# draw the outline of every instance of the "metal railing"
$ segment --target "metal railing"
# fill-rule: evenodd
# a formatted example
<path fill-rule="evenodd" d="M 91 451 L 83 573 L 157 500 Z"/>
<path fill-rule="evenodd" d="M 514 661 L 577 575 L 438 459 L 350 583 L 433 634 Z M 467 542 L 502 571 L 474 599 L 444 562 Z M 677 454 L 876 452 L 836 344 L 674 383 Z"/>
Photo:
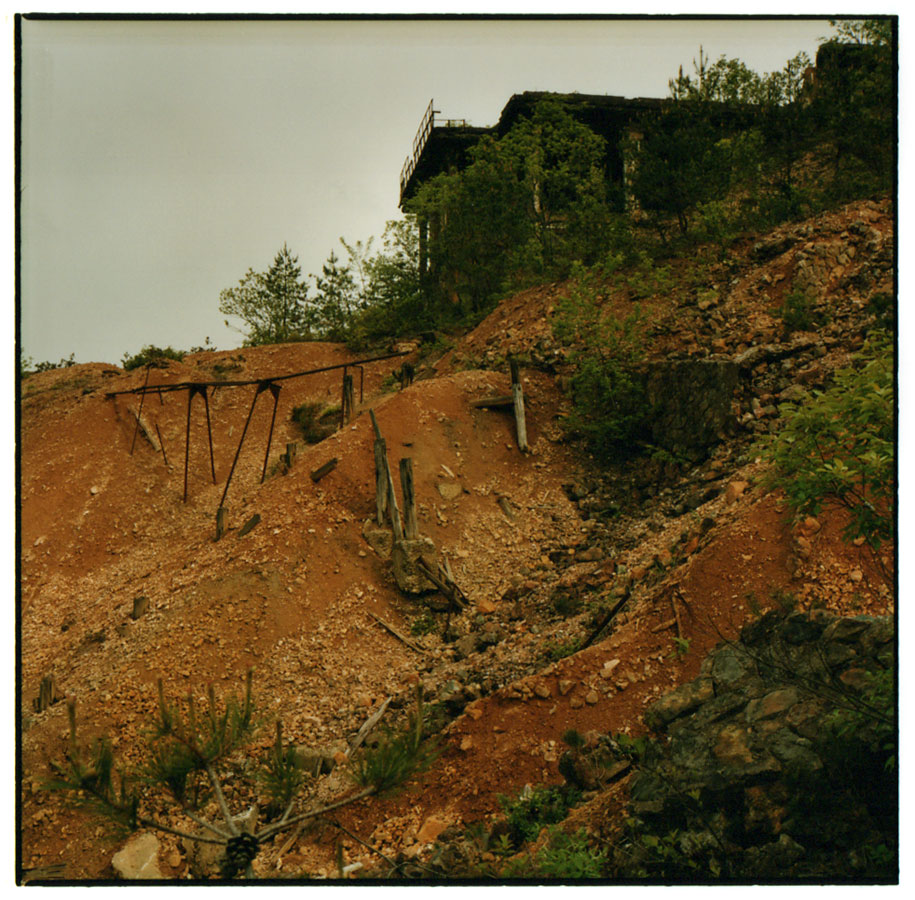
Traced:
<path fill-rule="evenodd" d="M 412 153 L 405 161 L 400 178 L 400 194 L 402 199 L 405 188 L 414 171 L 420 155 L 433 129 L 435 119 L 434 100 L 431 100 L 422 119 L 413 142 Z"/>

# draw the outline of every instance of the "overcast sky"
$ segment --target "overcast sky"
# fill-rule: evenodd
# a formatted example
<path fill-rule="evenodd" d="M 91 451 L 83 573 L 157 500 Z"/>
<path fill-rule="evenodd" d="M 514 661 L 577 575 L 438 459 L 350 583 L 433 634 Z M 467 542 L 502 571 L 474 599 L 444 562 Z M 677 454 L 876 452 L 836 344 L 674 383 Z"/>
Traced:
<path fill-rule="evenodd" d="M 217 306 L 220 289 L 235 285 L 249 267 L 265 270 L 285 241 L 306 273 L 316 272 L 340 240 L 379 239 L 387 220 L 398 217 L 398 175 L 430 98 L 444 117 L 467 118 L 472 125 L 493 125 L 512 93 L 536 90 L 661 97 L 680 64 L 689 72 L 701 44 L 712 60 L 723 54 L 741 59 L 758 72 L 773 71 L 801 50 L 814 57 L 820 39 L 832 32 L 826 20 L 472 21 L 83 21 L 22 21 L 21 330 L 23 352 L 37 361 L 67 358 L 115 363 L 149 343 L 186 349 L 210 339 L 220 350 L 240 345 L 242 336 L 226 327 Z"/>

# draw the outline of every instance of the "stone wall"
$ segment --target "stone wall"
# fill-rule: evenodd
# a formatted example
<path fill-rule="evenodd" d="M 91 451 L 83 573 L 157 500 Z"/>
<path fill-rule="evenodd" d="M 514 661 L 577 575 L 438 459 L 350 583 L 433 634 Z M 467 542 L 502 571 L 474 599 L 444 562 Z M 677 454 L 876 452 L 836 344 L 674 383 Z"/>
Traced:
<path fill-rule="evenodd" d="M 734 362 L 715 360 L 678 360 L 650 364 L 644 371 L 647 399 L 652 412 L 650 427 L 653 442 L 666 449 L 692 457 L 701 457 L 707 449 L 733 433 L 736 427 L 733 405 L 734 392 L 738 385 L 738 367 Z"/>

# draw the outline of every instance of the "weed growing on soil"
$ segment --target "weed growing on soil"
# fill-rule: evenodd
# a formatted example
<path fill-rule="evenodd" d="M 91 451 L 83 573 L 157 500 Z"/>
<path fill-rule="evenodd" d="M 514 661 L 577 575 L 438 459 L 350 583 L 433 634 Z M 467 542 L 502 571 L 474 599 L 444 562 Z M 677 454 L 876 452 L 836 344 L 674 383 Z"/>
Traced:
<path fill-rule="evenodd" d="M 498 797 L 501 806 L 506 813 L 510 837 L 514 846 L 519 847 L 535 839 L 545 825 L 557 824 L 567 817 L 570 808 L 580 799 L 580 792 L 575 788 L 568 785 L 542 786 L 535 789 L 525 788 L 517 800 L 512 800 L 503 796 Z"/>
<path fill-rule="evenodd" d="M 324 807 L 293 815 L 293 807 L 307 778 L 297 765 L 294 748 L 283 743 L 281 726 L 277 725 L 276 739 L 261 763 L 239 769 L 231 759 L 246 749 L 260 727 L 252 695 L 252 678 L 249 670 L 243 697 L 230 696 L 220 705 L 211 685 L 206 705 L 199 709 L 191 693 L 183 704 L 167 702 L 160 679 L 158 713 L 150 728 L 140 768 L 132 772 L 115 760 L 111 740 L 104 736 L 88 749 L 78 744 L 75 700 L 68 703 L 70 734 L 64 765 L 51 763 L 57 777 L 45 783 L 47 789 L 65 792 L 73 802 L 100 815 L 122 830 L 133 831 L 140 827 L 165 832 L 195 843 L 216 844 L 224 849 L 219 873 L 222 878 L 253 877 L 251 865 L 262 845 L 279 832 L 375 792 L 374 786 Z M 233 794 L 256 795 L 253 784 L 245 784 L 244 770 L 254 773 L 267 801 L 264 808 L 265 823 L 252 832 L 242 831 L 228 804 L 225 780 L 233 778 Z M 166 821 L 147 811 L 170 803 L 177 815 L 170 815 Z M 182 818 L 196 824 L 203 830 L 192 833 L 181 826 Z"/>
<path fill-rule="evenodd" d="M 353 759 L 353 779 L 359 784 L 379 792 L 387 791 L 401 784 L 411 776 L 424 770 L 435 760 L 438 751 L 434 741 L 425 740 L 426 727 L 421 685 L 416 688 L 416 707 L 410 715 L 406 728 L 399 732 L 388 728 L 374 747 L 362 749 Z"/>
<path fill-rule="evenodd" d="M 323 402 L 307 402 L 292 409 L 291 418 L 300 428 L 307 444 L 317 444 L 334 432 L 336 420 L 339 416 L 339 407 L 327 407 Z"/>

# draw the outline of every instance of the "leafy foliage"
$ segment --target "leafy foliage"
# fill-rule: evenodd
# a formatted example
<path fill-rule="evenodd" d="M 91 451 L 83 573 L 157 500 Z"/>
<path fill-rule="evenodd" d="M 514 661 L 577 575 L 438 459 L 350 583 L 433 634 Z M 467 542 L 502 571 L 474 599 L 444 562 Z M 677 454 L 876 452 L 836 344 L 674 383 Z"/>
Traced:
<path fill-rule="evenodd" d="M 60 368 L 68 368 L 76 364 L 75 356 L 72 352 L 68 358 L 62 358 L 56 363 L 49 361 L 36 362 L 30 357 L 23 356 L 20 352 L 20 373 L 22 378 L 26 378 L 30 375 Z"/>
<path fill-rule="evenodd" d="M 837 373 L 834 384 L 826 391 L 815 391 L 799 404 L 783 404 L 784 426 L 764 450 L 773 467 L 767 483 L 783 490 L 790 507 L 800 513 L 816 515 L 827 500 L 839 501 L 852 515 L 845 534 L 848 540 L 863 537 L 874 550 L 893 535 L 892 509 L 895 479 L 893 353 L 886 333 L 873 331 L 866 344 L 854 359 L 852 366 Z"/>
<path fill-rule="evenodd" d="M 594 454 L 605 460 L 630 454 L 639 442 L 644 441 L 649 417 L 644 387 L 635 370 L 643 355 L 640 308 L 636 305 L 622 320 L 603 310 L 601 282 L 594 273 L 579 270 L 566 298 L 560 301 L 553 327 L 558 338 L 572 347 L 570 360 L 577 367 L 571 383 L 572 409 L 565 422 L 568 431 L 585 438 Z"/>
<path fill-rule="evenodd" d="M 514 846 L 519 847 L 535 839 L 545 825 L 557 824 L 567 817 L 569 809 L 580 799 L 580 791 L 568 785 L 542 786 L 535 789 L 525 788 L 516 801 L 500 796 L 499 800 L 506 814 L 510 837 Z"/>
<path fill-rule="evenodd" d="M 126 371 L 149 365 L 156 367 L 162 367 L 166 365 L 168 360 L 180 361 L 184 359 L 185 353 L 170 346 L 163 348 L 152 345 L 146 345 L 135 356 L 125 353 L 122 359 L 122 366 Z"/>
<path fill-rule="evenodd" d="M 259 272 L 249 269 L 236 287 L 223 290 L 219 298 L 219 310 L 224 314 L 240 318 L 247 327 L 245 346 L 284 342 L 309 336 L 314 325 L 313 316 L 307 308 L 307 286 L 302 280 L 298 260 L 284 243 L 267 272 Z"/>

